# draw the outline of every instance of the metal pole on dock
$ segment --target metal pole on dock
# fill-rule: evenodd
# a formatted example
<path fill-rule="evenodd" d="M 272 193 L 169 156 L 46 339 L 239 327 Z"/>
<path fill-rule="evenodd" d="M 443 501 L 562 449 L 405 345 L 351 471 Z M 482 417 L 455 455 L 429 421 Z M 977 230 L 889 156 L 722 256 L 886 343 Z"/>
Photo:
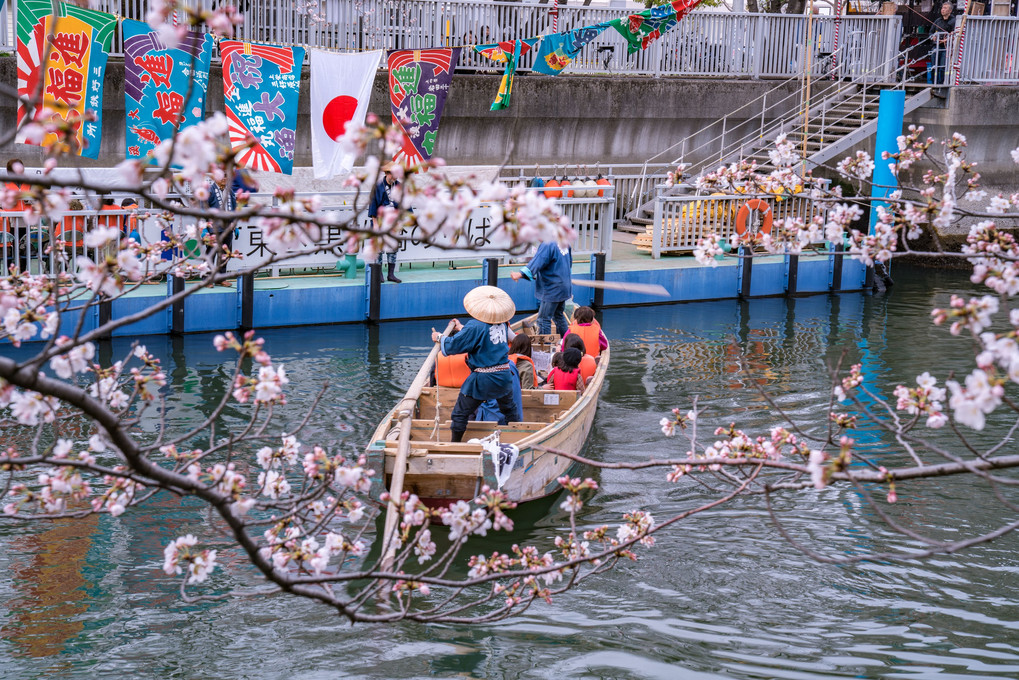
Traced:
<path fill-rule="evenodd" d="M 498 286 L 498 274 L 499 258 L 485 258 L 482 262 L 482 279 L 485 285 L 496 287 Z"/>
<path fill-rule="evenodd" d="M 593 279 L 597 281 L 604 281 L 605 277 L 605 272 L 606 254 L 602 252 L 591 254 L 591 274 Z M 591 305 L 595 310 L 601 309 L 604 305 L 604 289 L 600 288 L 594 288 L 592 296 Z"/>
<path fill-rule="evenodd" d="M 239 326 L 240 330 L 245 331 L 253 329 L 253 297 L 254 273 L 249 273 L 237 277 L 237 287 L 239 310 Z"/>
<path fill-rule="evenodd" d="M 174 335 L 180 335 L 184 333 L 185 311 L 185 303 L 184 299 L 179 299 L 173 303 L 170 309 L 170 333 Z M 185 288 L 185 280 L 181 277 L 168 273 L 168 284 L 169 294 L 172 296 L 183 292 Z"/>
<path fill-rule="evenodd" d="M 786 276 L 786 296 L 795 296 L 797 292 L 798 280 L 798 254 L 788 254 L 786 260 L 786 265 L 787 269 Z"/>
<path fill-rule="evenodd" d="M 739 263 L 737 268 L 739 284 L 738 297 L 741 301 L 750 298 L 753 260 L 752 249 L 746 245 L 741 245 L 738 250 L 739 256 Z"/>
<path fill-rule="evenodd" d="M 367 264 L 366 268 L 367 312 L 367 321 L 371 324 L 377 324 L 380 320 L 380 311 L 382 276 L 382 267 L 381 263 L 375 262 Z"/>

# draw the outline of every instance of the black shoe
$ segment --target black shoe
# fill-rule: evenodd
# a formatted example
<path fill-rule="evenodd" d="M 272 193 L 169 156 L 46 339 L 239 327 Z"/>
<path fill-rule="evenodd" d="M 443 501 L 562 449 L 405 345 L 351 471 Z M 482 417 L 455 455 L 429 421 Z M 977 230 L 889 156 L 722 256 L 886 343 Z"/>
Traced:
<path fill-rule="evenodd" d="M 395 273 L 396 265 L 394 264 L 388 264 L 388 270 L 387 281 L 398 283 L 402 283 L 402 280 L 396 277 Z"/>

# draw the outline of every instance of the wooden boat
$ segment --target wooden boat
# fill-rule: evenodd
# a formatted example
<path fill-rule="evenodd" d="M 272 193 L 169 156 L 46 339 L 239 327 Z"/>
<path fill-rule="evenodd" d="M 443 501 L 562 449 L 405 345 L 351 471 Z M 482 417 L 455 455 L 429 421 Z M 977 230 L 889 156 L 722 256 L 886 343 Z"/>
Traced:
<path fill-rule="evenodd" d="M 575 474 L 576 465 L 571 459 L 543 449 L 579 454 L 590 430 L 610 357 L 608 349 L 601 351 L 598 367 L 583 392 L 534 389 L 522 389 L 523 421 L 501 426 L 493 422 L 469 422 L 463 443 L 452 443 L 449 418 L 459 392 L 458 388 L 437 387 L 432 384 L 433 368 L 438 350 L 437 345 L 429 355 L 404 398 L 383 419 L 367 447 L 368 465 L 376 471 L 372 494 L 377 497 L 384 489 L 396 494 L 409 491 L 431 506 L 444 506 L 454 501 L 474 499 L 483 485 L 499 489 L 496 462 L 480 443 L 468 443 L 468 439 L 479 439 L 499 430 L 500 443 L 516 445 L 520 452 L 501 488 L 511 500 L 519 503 L 538 499 L 557 492 L 560 488 L 556 480 L 564 474 Z M 560 336 L 532 336 L 532 349 L 540 351 L 556 351 Z M 515 332 L 526 332 L 532 317 L 513 325 Z"/>

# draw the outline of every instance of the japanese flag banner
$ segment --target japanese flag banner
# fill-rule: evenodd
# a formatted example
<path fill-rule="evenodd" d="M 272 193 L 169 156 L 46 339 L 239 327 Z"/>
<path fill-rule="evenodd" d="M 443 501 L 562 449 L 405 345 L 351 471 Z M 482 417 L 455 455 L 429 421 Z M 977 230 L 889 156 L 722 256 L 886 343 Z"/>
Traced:
<path fill-rule="evenodd" d="M 232 41 L 221 41 L 219 47 L 223 62 L 223 77 L 224 93 L 231 145 L 234 150 L 242 149 L 237 157 L 241 167 L 292 175 L 296 143 L 296 126 L 301 73 L 305 52 L 303 47 L 289 47 Z"/>
<path fill-rule="evenodd" d="M 388 58 L 389 86 L 393 123 L 403 130 L 402 148 L 396 159 L 406 165 L 414 165 L 432 157 L 440 120 L 461 48 L 435 48 L 422 50 L 403 50 L 391 52 Z"/>
<path fill-rule="evenodd" d="M 350 172 L 356 157 L 352 154 L 344 153 L 337 141 L 343 134 L 348 122 L 352 121 L 359 125 L 363 123 L 367 114 L 371 91 L 382 55 L 382 50 L 358 53 L 333 53 L 311 49 L 311 77 L 310 92 L 313 166 L 316 179 L 325 179 Z"/>
<path fill-rule="evenodd" d="M 125 80 L 124 79 L 126 121 L 125 134 L 127 158 L 143 158 L 163 140 L 171 138 L 176 132 L 203 120 L 212 54 L 213 36 L 189 31 L 175 48 L 167 48 L 146 23 L 124 19 L 123 24 Z"/>
<path fill-rule="evenodd" d="M 97 158 L 101 140 L 103 102 L 103 85 L 108 54 L 117 22 L 116 16 L 63 3 L 57 3 L 58 15 L 52 14 L 53 6 L 48 0 L 23 0 L 18 4 L 17 23 L 17 73 L 19 98 L 32 98 L 36 96 L 42 80 L 42 102 L 33 115 L 37 120 L 59 118 L 70 122 L 76 134 L 66 150 L 91 158 Z M 28 113 L 27 107 L 19 100 L 17 114 L 19 126 Z M 41 140 L 29 140 L 21 127 L 15 141 L 22 143 L 35 143 Z M 45 146 L 60 142 L 55 134 L 48 134 L 40 143 Z M 51 35 L 52 41 L 47 58 L 47 37 Z"/>

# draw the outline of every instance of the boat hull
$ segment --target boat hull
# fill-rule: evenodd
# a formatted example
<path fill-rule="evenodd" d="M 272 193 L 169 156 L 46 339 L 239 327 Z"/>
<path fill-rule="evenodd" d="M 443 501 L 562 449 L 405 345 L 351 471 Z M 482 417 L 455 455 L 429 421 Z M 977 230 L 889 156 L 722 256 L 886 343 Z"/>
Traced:
<path fill-rule="evenodd" d="M 580 466 L 565 454 L 580 455 L 592 427 L 599 395 L 609 363 L 609 350 L 603 350 L 595 373 L 583 392 L 542 390 L 523 390 L 525 421 L 501 426 L 494 423 L 470 422 L 464 443 L 450 443 L 447 417 L 459 392 L 454 388 L 424 387 L 416 398 L 402 487 L 432 507 L 443 507 L 457 501 L 469 501 L 476 498 L 482 487 L 499 488 L 494 461 L 479 443 L 470 443 L 470 438 L 480 438 L 498 429 L 501 443 L 514 443 L 520 451 L 510 474 L 501 488 L 511 502 L 523 503 L 546 497 L 561 490 L 558 479 L 565 475 L 575 476 Z M 366 450 L 369 467 L 375 471 L 372 494 L 377 500 L 390 487 L 398 455 L 399 414 L 395 408 L 380 425 Z"/>

